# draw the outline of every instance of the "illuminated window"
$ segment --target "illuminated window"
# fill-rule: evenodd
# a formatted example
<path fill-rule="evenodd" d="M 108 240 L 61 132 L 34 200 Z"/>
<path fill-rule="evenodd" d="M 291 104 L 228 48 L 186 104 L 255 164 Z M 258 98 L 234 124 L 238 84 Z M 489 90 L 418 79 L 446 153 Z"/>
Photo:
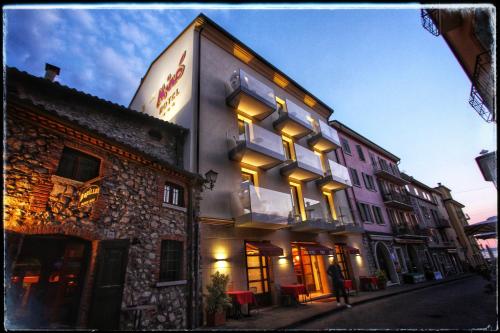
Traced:
<path fill-rule="evenodd" d="M 172 281 L 176 281 L 181 279 L 182 250 L 183 243 L 181 241 L 167 240 L 163 240 L 161 243 L 160 271 L 160 282 Z"/>
<path fill-rule="evenodd" d="M 183 192 L 183 188 L 177 185 L 170 183 L 165 183 L 164 190 L 164 195 L 163 202 L 172 205 L 184 207 Z"/>
<path fill-rule="evenodd" d="M 100 159 L 70 148 L 65 147 L 57 170 L 56 175 L 67 178 L 83 182 L 90 180 L 99 176 L 100 163 Z"/>
<path fill-rule="evenodd" d="M 295 220 L 305 220 L 306 218 L 304 207 L 303 198 L 300 185 L 294 184 L 295 183 L 290 183 L 290 189 L 292 204 L 293 211 Z"/>
<path fill-rule="evenodd" d="M 289 160 L 295 161 L 296 159 L 295 151 L 294 148 L 293 144 L 293 140 L 287 137 L 283 136 L 282 139 L 283 146 L 285 154 L 286 159 Z"/>

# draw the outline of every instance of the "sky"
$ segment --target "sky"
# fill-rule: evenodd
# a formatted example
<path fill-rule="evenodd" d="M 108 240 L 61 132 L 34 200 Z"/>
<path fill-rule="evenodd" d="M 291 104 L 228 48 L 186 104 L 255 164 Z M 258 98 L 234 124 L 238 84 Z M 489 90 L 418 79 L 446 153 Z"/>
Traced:
<path fill-rule="evenodd" d="M 338 120 L 401 158 L 400 170 L 434 188 L 440 182 L 450 188 L 455 199 L 467 207 L 463 210 L 471 216 L 469 223 L 475 223 L 497 214 L 497 193 L 493 183 L 485 181 L 475 161 L 481 150 L 496 151 L 496 125 L 484 121 L 468 103 L 471 83 L 442 37 L 435 37 L 422 27 L 419 8 L 404 5 L 385 7 L 378 5 L 343 5 L 289 7 L 291 5 L 257 6 L 183 4 L 185 5 L 117 6 L 38 7 L 34 10 L 23 7 L 4 7 L 4 65 L 12 66 L 37 76 L 44 76 L 45 62 L 61 67 L 60 83 L 113 102 L 128 106 L 139 83 L 150 64 L 197 15 L 202 12 L 336 111 L 331 118 Z M 496 241 L 489 243 L 496 248 Z"/>

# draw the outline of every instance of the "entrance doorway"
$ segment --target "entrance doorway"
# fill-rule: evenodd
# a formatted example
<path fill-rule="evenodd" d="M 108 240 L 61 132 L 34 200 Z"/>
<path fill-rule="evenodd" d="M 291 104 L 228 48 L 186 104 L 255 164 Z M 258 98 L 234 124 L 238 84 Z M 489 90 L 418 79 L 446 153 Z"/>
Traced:
<path fill-rule="evenodd" d="M 395 269 L 394 262 L 392 261 L 390 253 L 386 245 L 380 242 L 378 242 L 375 247 L 376 247 L 376 256 L 378 268 L 383 271 L 388 279 L 393 283 L 398 283 L 397 273 Z"/>
<path fill-rule="evenodd" d="M 36 235 L 34 236 L 24 236 L 19 254 L 12 265 L 12 272 L 8 278 L 6 298 L 8 321 L 12 328 L 70 328 L 76 325 L 82 289 L 87 268 L 90 249 L 90 243 L 77 238 L 55 235 Z"/>
<path fill-rule="evenodd" d="M 248 290 L 252 291 L 256 297 L 257 303 L 261 306 L 272 305 L 272 300 L 270 282 L 272 272 L 271 271 L 271 257 L 261 255 L 259 249 L 246 242 L 246 260 L 247 272 Z"/>
<path fill-rule="evenodd" d="M 299 284 L 304 284 L 307 290 L 312 298 L 326 294 L 328 289 L 328 281 L 326 277 L 323 259 L 321 255 L 310 254 L 305 248 L 297 244 L 292 244 L 292 254 L 295 273 Z"/>

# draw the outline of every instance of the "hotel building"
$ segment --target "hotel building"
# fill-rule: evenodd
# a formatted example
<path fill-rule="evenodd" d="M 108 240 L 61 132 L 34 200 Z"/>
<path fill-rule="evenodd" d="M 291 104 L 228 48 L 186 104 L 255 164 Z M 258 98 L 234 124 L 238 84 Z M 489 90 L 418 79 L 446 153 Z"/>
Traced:
<path fill-rule="evenodd" d="M 200 246 L 203 286 L 209 283 L 211 274 L 217 271 L 230 275 L 229 290 L 250 290 L 255 293 L 259 306 L 279 303 L 280 285 L 299 283 L 304 284 L 313 298 L 329 295 L 332 291 L 326 270 L 334 255 L 338 258 L 346 278 L 355 281 L 358 275 L 368 275 L 365 263 L 369 255 L 363 244 L 362 229 L 353 216 L 354 206 L 346 190 L 352 186 L 351 178 L 340 157 L 340 141 L 336 130 L 327 124 L 333 110 L 290 78 L 205 16 L 200 14 L 150 66 L 130 104 L 131 108 L 188 128 L 190 133 L 186 141 L 184 166 L 187 170 L 201 174 L 213 169 L 219 175 L 213 191 L 203 192 L 200 215 Z"/>

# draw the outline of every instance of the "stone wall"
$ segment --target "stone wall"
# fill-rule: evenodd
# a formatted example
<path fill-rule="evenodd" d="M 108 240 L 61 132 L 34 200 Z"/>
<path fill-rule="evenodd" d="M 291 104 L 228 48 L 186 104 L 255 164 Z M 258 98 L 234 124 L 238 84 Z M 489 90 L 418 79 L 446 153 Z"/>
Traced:
<path fill-rule="evenodd" d="M 4 205 L 4 229 L 25 234 L 50 234 L 57 233 L 75 236 L 93 241 L 93 250 L 99 240 L 116 239 L 138 239 L 130 245 L 123 295 L 122 307 L 131 305 L 156 304 L 159 310 L 143 314 L 142 326 L 151 329 L 181 328 L 186 326 L 187 285 L 182 283 L 174 286 L 157 287 L 159 276 L 161 239 L 173 239 L 183 241 L 186 247 L 186 237 L 187 209 L 163 206 L 163 186 L 166 180 L 185 186 L 186 180 L 181 180 L 82 141 L 64 136 L 59 133 L 17 118 L 7 117 L 7 126 Z M 98 200 L 93 205 L 78 207 L 79 192 L 85 184 L 54 175 L 65 144 L 101 158 L 100 177 L 93 183 L 99 185 L 101 190 Z M 123 314 L 120 328 L 132 328 L 133 317 Z M 90 301 L 92 286 L 85 287 L 82 299 Z M 81 324 L 85 326 L 86 314 L 81 312 Z M 182 268 L 186 266 L 186 250 L 185 248 Z M 92 273 L 85 282 L 92 284 Z M 182 280 L 188 279 L 184 270 Z M 89 306 L 82 304 L 82 310 Z"/>

